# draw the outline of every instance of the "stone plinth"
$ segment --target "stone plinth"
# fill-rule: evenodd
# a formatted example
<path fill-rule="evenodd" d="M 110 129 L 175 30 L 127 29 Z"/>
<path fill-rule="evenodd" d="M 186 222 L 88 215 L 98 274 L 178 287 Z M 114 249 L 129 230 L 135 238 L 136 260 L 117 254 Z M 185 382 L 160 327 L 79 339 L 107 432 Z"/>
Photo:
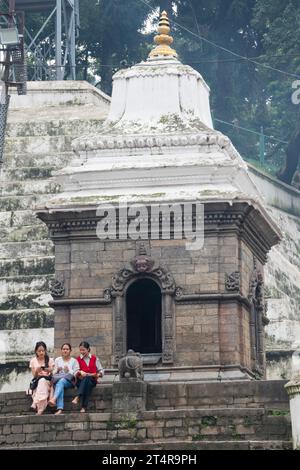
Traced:
<path fill-rule="evenodd" d="M 112 387 L 112 409 L 114 413 L 137 413 L 145 410 L 146 406 L 147 390 L 147 384 L 142 381 L 137 381 L 133 379 L 129 379 L 127 380 L 123 380 L 119 382 L 115 382 Z"/>
<path fill-rule="evenodd" d="M 292 427 L 293 442 L 293 446 L 294 450 L 300 450 L 300 375 L 294 377 L 291 381 L 286 384 L 285 387 L 290 399 L 290 408 Z"/>

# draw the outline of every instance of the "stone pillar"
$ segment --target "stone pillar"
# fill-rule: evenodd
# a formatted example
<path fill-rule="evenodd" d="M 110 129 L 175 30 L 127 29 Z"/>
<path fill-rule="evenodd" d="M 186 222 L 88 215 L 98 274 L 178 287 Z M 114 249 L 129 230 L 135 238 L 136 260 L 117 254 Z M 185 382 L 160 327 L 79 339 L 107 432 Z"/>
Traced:
<path fill-rule="evenodd" d="M 112 389 L 112 408 L 114 413 L 137 413 L 145 410 L 146 406 L 147 384 L 143 381 L 138 381 L 135 379 L 129 379 L 125 381 L 115 382 Z"/>
<path fill-rule="evenodd" d="M 291 380 L 291 381 L 286 384 L 285 387 L 290 399 L 290 408 L 292 428 L 293 446 L 294 450 L 300 450 L 300 373 Z"/>

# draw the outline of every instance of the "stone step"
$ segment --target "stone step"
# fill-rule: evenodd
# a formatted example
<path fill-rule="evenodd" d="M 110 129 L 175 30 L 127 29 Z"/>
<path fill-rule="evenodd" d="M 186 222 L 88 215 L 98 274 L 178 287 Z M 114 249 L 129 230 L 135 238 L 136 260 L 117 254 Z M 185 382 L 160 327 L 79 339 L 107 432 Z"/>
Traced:
<path fill-rule="evenodd" d="M 21 137 L 17 139 L 8 137 L 5 142 L 4 155 L 15 152 L 17 153 L 38 154 L 57 153 L 64 152 L 72 150 L 71 144 L 75 137 L 63 135 L 52 136 L 46 135 L 38 135 L 36 136 Z"/>
<path fill-rule="evenodd" d="M 49 240 L 39 240 L 41 241 L 9 242 L 2 242 L 0 246 L 0 260 L 5 260 L 21 258 L 25 259 L 26 258 L 36 256 L 51 256 L 54 254 L 54 250 L 53 243 Z"/>
<path fill-rule="evenodd" d="M 48 306 L 43 306 L 45 307 L 23 309 L 8 311 L 0 311 L 0 327 L 1 331 L 8 330 L 21 330 L 32 329 L 53 328 L 54 324 L 54 314 L 53 310 Z"/>
<path fill-rule="evenodd" d="M 195 383 L 183 383 L 173 384 L 169 382 L 162 387 L 160 383 L 151 383 L 151 394 L 148 395 L 147 404 L 147 408 L 152 409 L 170 409 L 185 405 L 199 407 L 219 406 L 240 407 L 253 407 L 262 406 L 267 409 L 274 410 L 281 410 L 285 411 L 289 410 L 289 403 L 288 396 L 284 387 L 287 381 L 283 380 L 266 380 L 260 381 L 255 380 L 251 381 L 230 381 Z"/>
<path fill-rule="evenodd" d="M 49 199 L 49 195 L 40 195 L 34 194 L 36 195 L 14 196 L 0 196 L 0 212 L 7 211 L 22 211 L 27 210 L 35 207 L 37 203 L 41 204 Z"/>
<path fill-rule="evenodd" d="M 44 179 L 28 180 L 24 180 L 14 181 L 13 182 L 9 181 L 3 184 L 1 188 L 1 196 L 3 197 L 37 195 L 48 194 L 52 195 L 57 194 L 60 190 L 60 185 L 51 179 Z"/>
<path fill-rule="evenodd" d="M 50 119 L 45 121 L 14 122 L 8 122 L 6 130 L 6 134 L 8 139 L 12 138 L 15 139 L 26 137 L 51 136 L 57 136 L 66 135 L 76 137 L 89 132 L 98 132 L 101 122 L 97 119 L 79 119 L 57 120 L 52 120 Z"/>
<path fill-rule="evenodd" d="M 37 225 L 44 226 L 43 222 L 39 219 L 38 219 L 33 211 L 29 209 L 25 210 L 9 211 L 0 211 L 0 230 L 3 229 L 14 228 L 18 227 L 29 226 Z M 1 197 L 0 200 L 1 202 Z"/>
<path fill-rule="evenodd" d="M 263 409 L 211 409 L 142 411 L 137 416 L 112 413 L 68 413 L 58 416 L 47 414 L 40 416 L 0 416 L 0 446 L 28 444 L 33 443 L 49 446 L 59 444 L 106 444 L 110 443 L 115 444 L 138 443 L 151 444 L 161 440 L 165 442 L 183 441 L 197 444 L 204 441 L 273 441 L 290 442 L 291 438 L 290 416 L 268 416 Z"/>
<path fill-rule="evenodd" d="M 43 224 L 37 224 L 30 226 L 20 226 L 10 231 L 4 229 L 0 229 L 0 241 L 5 243 L 12 242 L 27 242 L 29 239 L 33 242 L 40 242 L 43 240 L 47 240 L 49 239 L 48 235 L 48 231 L 47 227 Z M 21 273 L 17 274 L 21 276 Z M 1 205 L 1 199 L 0 202 Z"/>
<path fill-rule="evenodd" d="M 250 413 L 259 408 L 270 416 L 286 416 L 289 412 L 289 401 L 284 386 L 287 382 L 282 380 L 264 381 L 204 382 L 188 382 L 184 383 L 170 382 L 147 382 L 147 395 L 146 410 L 171 410 L 175 413 L 177 409 L 216 409 L 223 410 L 227 408 L 231 413 L 234 408 L 238 413 L 248 409 Z M 26 396 L 24 392 L 12 393 L 0 394 L 0 414 L 22 414 L 28 410 L 31 398 Z M 94 389 L 91 397 L 90 406 L 90 411 L 111 411 L 112 405 L 112 384 L 103 383 Z M 71 400 L 74 392 L 69 390 L 66 393 L 66 411 L 71 410 Z M 106 373 L 104 378 L 114 381 L 118 372 L 113 370 Z"/>
<path fill-rule="evenodd" d="M 49 286 L 47 292 L 19 293 L 16 295 L 0 296 L 0 312 L 4 313 L 5 312 L 7 316 L 17 311 L 27 309 L 33 310 L 41 307 L 44 308 L 49 308 L 48 302 L 52 300 L 49 291 Z"/>
<path fill-rule="evenodd" d="M 37 166 L 33 167 L 28 166 L 26 167 L 11 169 L 6 169 L 4 174 L 3 179 L 12 184 L 19 182 L 27 183 L 26 182 L 42 179 L 47 180 L 52 174 L 53 169 L 54 171 L 54 166 L 44 167 Z"/>
<path fill-rule="evenodd" d="M 48 232 L 46 227 L 39 223 L 32 225 L 18 226 L 14 230 L 9 229 L 5 229 L 1 228 L 0 231 L 0 238 L 1 242 L 6 242 L 10 243 L 15 242 L 22 242 L 32 240 L 33 243 L 42 241 L 47 240 L 47 236 Z"/>
<path fill-rule="evenodd" d="M 7 278 L 0 279 L 0 295 L 3 297 L 11 295 L 17 295 L 25 293 L 41 293 L 48 292 L 51 280 L 54 278 L 54 274 L 43 274 L 45 275 L 23 276 L 19 276 L 13 277 L 6 279 Z"/>
<path fill-rule="evenodd" d="M 11 449 L 18 450 L 37 450 L 53 450 L 72 451 L 76 450 L 105 451 L 109 450 L 114 451 L 122 450 L 129 451 L 155 451 L 166 450 L 177 451 L 214 450 L 293 450 L 292 441 L 271 440 L 267 441 L 260 440 L 254 441 L 209 441 L 205 440 L 196 442 L 192 441 L 175 440 L 169 441 L 156 440 L 154 443 L 130 443 L 122 444 L 110 443 L 108 447 L 108 443 L 90 444 L 57 444 L 53 446 L 46 443 L 26 444 L 26 442 L 17 447 L 1 447 L 2 451 Z"/>
<path fill-rule="evenodd" d="M 0 260 L 0 279 L 3 278 L 19 276 L 46 275 L 54 273 L 54 259 L 51 255 L 46 257 L 39 257 L 22 259 L 10 260 Z"/>
<path fill-rule="evenodd" d="M 74 156 L 74 152 L 72 151 L 67 152 L 53 153 L 51 151 L 46 153 L 39 153 L 33 154 L 11 152 L 13 153 L 6 152 L 4 155 L 5 169 L 16 168 L 23 169 L 21 168 L 52 167 L 58 169 L 64 168 Z"/>

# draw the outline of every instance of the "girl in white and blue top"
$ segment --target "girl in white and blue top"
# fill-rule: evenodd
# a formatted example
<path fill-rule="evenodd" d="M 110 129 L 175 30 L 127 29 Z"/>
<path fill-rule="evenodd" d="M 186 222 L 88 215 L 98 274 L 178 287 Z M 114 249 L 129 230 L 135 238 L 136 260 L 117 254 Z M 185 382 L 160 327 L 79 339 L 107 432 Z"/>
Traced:
<path fill-rule="evenodd" d="M 73 387 L 73 383 L 79 368 L 78 361 L 71 356 L 71 345 L 68 343 L 64 343 L 61 348 L 62 356 L 55 359 L 54 376 L 56 384 L 54 384 L 55 388 L 54 397 L 47 403 L 51 406 L 57 406 L 57 411 L 54 415 L 58 415 L 62 413 L 64 408 L 64 390 Z M 58 377 L 61 375 L 61 378 Z"/>

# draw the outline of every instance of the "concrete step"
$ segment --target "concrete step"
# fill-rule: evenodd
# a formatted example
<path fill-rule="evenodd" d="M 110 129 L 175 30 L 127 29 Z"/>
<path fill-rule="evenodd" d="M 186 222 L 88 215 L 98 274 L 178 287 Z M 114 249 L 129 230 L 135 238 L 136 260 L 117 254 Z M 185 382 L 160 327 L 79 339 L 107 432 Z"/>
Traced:
<path fill-rule="evenodd" d="M 52 166 L 46 167 L 37 166 L 33 167 L 28 166 L 26 167 L 11 169 L 6 169 L 3 178 L 6 181 L 14 183 L 19 181 L 25 183 L 28 181 L 26 180 L 32 181 L 40 179 L 47 180 L 47 178 L 51 177 L 52 171 L 56 168 Z"/>
<path fill-rule="evenodd" d="M 0 311 L 7 315 L 14 314 L 20 310 L 33 310 L 39 308 L 47 308 L 49 307 L 48 303 L 51 299 L 48 286 L 47 292 L 32 292 L 14 295 L 0 296 Z"/>
<path fill-rule="evenodd" d="M 13 211 L 0 211 L 0 230 L 5 229 L 11 228 L 13 229 L 25 226 L 41 225 L 42 226 L 44 225 L 43 222 L 38 219 L 33 211 L 29 209 L 25 210 Z"/>
<path fill-rule="evenodd" d="M 183 451 L 188 450 L 192 451 L 199 450 L 292 450 L 293 446 L 291 441 L 207 441 L 201 441 L 197 442 L 185 441 L 161 441 L 161 440 L 154 443 L 140 443 L 132 444 L 128 443 L 124 444 L 109 444 L 109 448 L 106 443 L 104 444 L 90 444 L 70 445 L 56 444 L 53 448 L 51 445 L 39 444 L 32 446 L 25 443 L 21 446 L 12 448 L 15 450 L 36 450 L 37 448 L 40 450 L 80 450 L 92 450 L 105 451 L 109 450 L 116 451 L 120 450 L 131 451 L 137 450 L 146 451 L 155 451 L 166 450 L 177 451 L 175 450 Z M 2 450 L 11 449 L 11 447 L 3 447 Z"/>
<path fill-rule="evenodd" d="M 39 195 L 46 194 L 53 195 L 58 193 L 60 190 L 60 185 L 52 180 L 50 179 L 35 179 L 29 180 L 21 179 L 18 181 L 9 181 L 3 184 L 1 188 L 1 197 L 22 196 Z"/>
<path fill-rule="evenodd" d="M 9 331 L 21 330 L 38 329 L 53 328 L 54 324 L 54 314 L 53 310 L 48 305 L 43 307 L 32 308 L 4 311 L 0 309 L 0 328 L 1 332 L 11 330 Z M 46 299 L 45 293 L 43 298 Z M 51 298 L 48 294 L 49 300 Z"/>
<path fill-rule="evenodd" d="M 0 260 L 0 279 L 5 278 L 19 276 L 46 275 L 54 273 L 54 256 L 46 256 L 44 257 L 38 257 L 22 259 L 10 260 Z"/>
<path fill-rule="evenodd" d="M 31 168 L 38 167 L 52 167 L 56 169 L 64 168 L 74 156 L 74 151 L 55 153 L 51 152 L 31 154 L 12 152 L 13 153 L 6 152 L 4 155 L 5 168 L 6 170 L 10 169 L 19 168 L 19 169 L 31 167 Z"/>
<path fill-rule="evenodd" d="M 22 211 L 34 208 L 37 203 L 41 204 L 49 199 L 49 196 L 45 194 L 32 194 L 34 195 L 11 196 L 0 196 L 0 212 L 7 211 Z"/>
<path fill-rule="evenodd" d="M 292 441 L 282 441 L 278 440 L 262 441 L 208 441 L 204 440 L 198 442 L 178 440 L 168 441 L 157 440 L 152 443 L 131 443 L 121 444 L 111 443 L 87 444 L 57 444 L 53 446 L 46 443 L 26 444 L 26 442 L 17 447 L 1 447 L 1 450 L 37 450 L 53 450 L 72 451 L 76 450 L 80 451 L 84 450 L 89 451 L 105 451 L 109 450 L 114 451 L 122 450 L 129 451 L 155 451 L 166 450 L 177 451 L 214 450 L 292 450 Z"/>
<path fill-rule="evenodd" d="M 4 152 L 4 157 L 7 153 L 11 153 L 15 152 L 17 153 L 38 154 L 57 153 L 64 152 L 72 150 L 71 145 L 72 141 L 74 138 L 73 136 L 59 135 L 55 136 L 43 135 L 36 135 L 38 136 L 33 136 L 14 138 L 10 137 L 6 138 Z"/>
<path fill-rule="evenodd" d="M 43 275 L 19 276 L 8 278 L 4 278 L 0 279 L 0 295 L 3 297 L 7 297 L 10 295 L 17 295 L 27 293 L 29 292 L 34 293 L 41 293 L 49 291 L 49 286 L 51 281 L 54 277 L 54 274 L 45 274 Z"/>
<path fill-rule="evenodd" d="M 89 131 L 97 132 L 100 126 L 98 119 L 86 119 L 77 118 L 79 119 L 57 120 L 34 121 L 22 122 L 8 122 L 6 130 L 7 138 L 11 138 L 16 139 L 25 137 L 44 136 L 56 136 L 67 135 L 76 137 L 86 133 Z"/>
<path fill-rule="evenodd" d="M 24 259 L 27 258 L 31 258 L 36 255 L 41 256 L 54 256 L 54 250 L 53 243 L 49 240 L 41 240 L 39 241 L 11 242 L 2 242 L 0 246 L 0 260 L 7 260 L 20 258 Z"/>
<path fill-rule="evenodd" d="M 0 239 L 1 243 L 6 242 L 4 243 L 16 242 L 20 243 L 21 242 L 26 242 L 31 239 L 32 243 L 36 242 L 40 242 L 44 240 L 49 240 L 48 234 L 48 230 L 45 224 L 35 224 L 37 225 L 21 226 L 16 228 L 10 231 L 4 229 L 0 229 Z M 20 272 L 18 275 L 22 275 Z"/>

